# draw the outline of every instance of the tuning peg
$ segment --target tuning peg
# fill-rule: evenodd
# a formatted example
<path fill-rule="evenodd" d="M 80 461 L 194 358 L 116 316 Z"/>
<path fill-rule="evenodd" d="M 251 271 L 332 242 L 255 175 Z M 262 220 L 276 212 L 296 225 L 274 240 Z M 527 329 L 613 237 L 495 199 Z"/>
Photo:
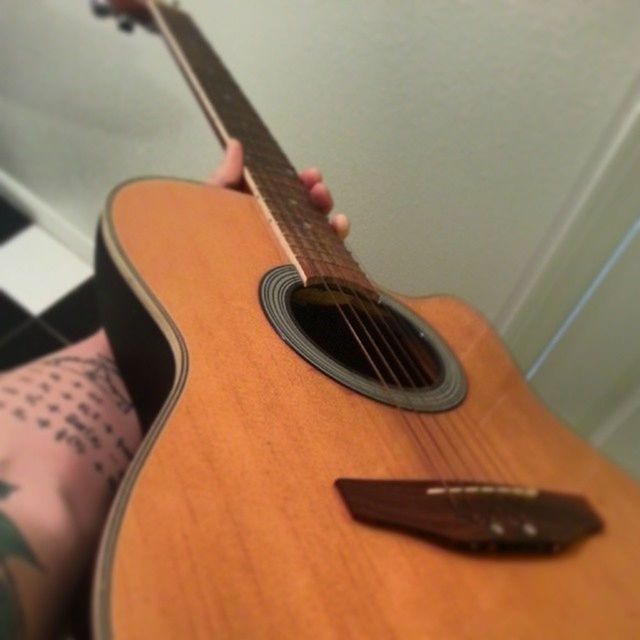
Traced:
<path fill-rule="evenodd" d="M 118 28 L 122 31 L 127 33 L 131 33 L 134 29 L 135 24 L 133 20 L 127 16 L 119 15 L 117 19 Z"/>
<path fill-rule="evenodd" d="M 112 14 L 112 8 L 110 2 L 107 0 L 90 0 L 90 4 L 93 12 L 96 16 L 100 17 L 104 17 L 108 16 Z"/>

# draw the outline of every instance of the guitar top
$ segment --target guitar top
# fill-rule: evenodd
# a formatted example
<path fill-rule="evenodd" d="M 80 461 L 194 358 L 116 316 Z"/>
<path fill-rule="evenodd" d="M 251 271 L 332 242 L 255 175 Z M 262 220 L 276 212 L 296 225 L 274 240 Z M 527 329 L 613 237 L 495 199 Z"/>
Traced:
<path fill-rule="evenodd" d="M 640 606 L 634 592 L 640 576 L 640 553 L 635 537 L 640 518 L 640 491 L 630 479 L 598 456 L 539 405 L 486 321 L 463 303 L 450 297 L 407 298 L 379 290 L 309 202 L 293 166 L 188 15 L 150 0 L 136 13 L 157 26 L 222 143 L 238 137 L 245 148 L 244 182 L 251 195 L 166 179 L 132 181 L 112 192 L 99 232 L 96 268 L 106 329 L 148 435 L 118 491 L 104 536 L 94 584 L 94 631 L 97 638 L 255 637 L 422 638 L 634 637 L 640 630 Z"/>

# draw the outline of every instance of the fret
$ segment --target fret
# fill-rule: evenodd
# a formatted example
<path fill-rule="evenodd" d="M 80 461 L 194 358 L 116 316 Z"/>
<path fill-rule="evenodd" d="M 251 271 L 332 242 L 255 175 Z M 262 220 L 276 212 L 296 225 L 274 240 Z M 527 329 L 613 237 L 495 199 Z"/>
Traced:
<path fill-rule="evenodd" d="M 263 189 L 271 189 L 274 195 L 279 194 L 304 202 L 308 200 L 307 191 L 297 176 L 294 178 L 288 176 L 282 177 L 282 169 L 265 158 L 262 162 L 257 162 L 255 168 L 250 166 L 249 170 L 260 183 Z M 251 154 L 248 160 L 251 163 Z"/>
<path fill-rule="evenodd" d="M 305 249 L 305 255 L 311 260 L 328 264 L 332 264 L 336 266 L 352 268 L 352 264 L 351 261 L 339 257 L 334 254 L 324 251 L 315 247 L 310 247 Z"/>
<path fill-rule="evenodd" d="M 189 16 L 174 8 L 149 1 L 149 6 L 165 39 L 215 131 L 224 144 L 231 136 L 242 141 L 245 157 L 245 164 L 255 195 L 263 201 L 302 271 L 301 275 L 307 283 L 331 281 L 339 281 L 371 291 L 374 289 L 351 254 L 333 231 L 328 223 L 311 204 L 306 190 L 286 155 L 213 49 L 199 31 Z"/>
<path fill-rule="evenodd" d="M 318 241 L 317 234 L 304 233 L 306 232 L 298 232 L 299 244 L 303 249 L 310 250 L 316 249 L 323 252 L 331 255 L 337 258 L 352 259 L 349 253 L 340 242 L 339 240 L 334 241 L 332 237 L 328 237 L 326 241 Z M 332 234 L 334 233 L 331 229 L 328 233 Z"/>
<path fill-rule="evenodd" d="M 289 170 L 288 164 L 286 165 L 276 156 L 268 152 L 254 152 L 249 144 L 249 148 L 245 152 L 245 163 L 248 169 L 263 186 L 272 185 L 278 188 L 277 180 L 283 175 L 282 187 L 290 191 L 298 189 L 301 185 L 296 172 L 293 177 L 287 176 L 285 172 Z"/>

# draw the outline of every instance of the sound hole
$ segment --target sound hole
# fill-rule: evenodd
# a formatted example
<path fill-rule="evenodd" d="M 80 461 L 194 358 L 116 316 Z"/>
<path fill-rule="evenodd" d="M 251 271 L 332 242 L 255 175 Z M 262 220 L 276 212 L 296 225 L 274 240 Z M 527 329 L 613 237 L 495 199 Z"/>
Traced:
<path fill-rule="evenodd" d="M 414 411 L 443 411 L 454 407 L 465 398 L 466 384 L 462 368 L 452 352 L 436 332 L 408 309 L 381 293 L 377 301 L 367 300 L 365 296 L 338 289 L 330 291 L 320 287 L 304 287 L 293 266 L 282 266 L 267 272 L 260 283 L 259 296 L 265 315 L 282 340 L 299 355 L 323 373 L 356 392 L 379 402 Z"/>
<path fill-rule="evenodd" d="M 353 291 L 337 290 L 329 291 L 319 287 L 299 288 L 292 292 L 289 302 L 292 315 L 302 331 L 317 347 L 342 366 L 355 373 L 388 386 L 403 389 L 422 389 L 435 387 L 442 378 L 442 364 L 437 355 L 424 338 L 424 334 L 404 317 L 382 302 L 373 302 Z"/>

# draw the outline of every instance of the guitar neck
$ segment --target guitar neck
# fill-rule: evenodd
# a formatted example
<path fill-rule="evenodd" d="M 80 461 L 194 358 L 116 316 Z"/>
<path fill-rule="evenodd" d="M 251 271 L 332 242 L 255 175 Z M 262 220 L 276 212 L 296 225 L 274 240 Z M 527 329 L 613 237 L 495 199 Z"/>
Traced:
<path fill-rule="evenodd" d="M 247 186 L 258 200 L 285 251 L 307 285 L 335 283 L 371 292 L 374 288 L 351 254 L 326 221 L 310 203 L 307 193 L 290 161 L 210 44 L 206 40 L 189 15 L 177 9 L 149 0 L 148 5 L 156 23 L 184 76 L 223 146 L 233 137 L 243 144 L 245 164 L 244 178 Z"/>

